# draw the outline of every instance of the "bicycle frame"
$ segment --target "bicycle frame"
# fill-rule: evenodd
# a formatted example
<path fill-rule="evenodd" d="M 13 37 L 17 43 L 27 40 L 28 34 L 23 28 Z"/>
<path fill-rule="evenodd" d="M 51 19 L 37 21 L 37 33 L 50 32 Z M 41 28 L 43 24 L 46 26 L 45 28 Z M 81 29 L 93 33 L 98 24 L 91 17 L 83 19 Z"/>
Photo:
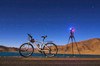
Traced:
<path fill-rule="evenodd" d="M 49 50 L 44 50 L 40 49 L 35 42 L 41 43 L 42 44 L 41 48 L 42 48 L 43 45 L 47 47 L 49 49 L 44 43 L 44 41 L 42 42 L 35 40 L 34 40 L 33 44 L 39 49 L 37 50 L 43 51 L 47 51 Z M 31 42 L 32 41 L 27 42 L 30 44 Z M 29 46 L 29 45 L 28 44 L 28 46 Z"/>

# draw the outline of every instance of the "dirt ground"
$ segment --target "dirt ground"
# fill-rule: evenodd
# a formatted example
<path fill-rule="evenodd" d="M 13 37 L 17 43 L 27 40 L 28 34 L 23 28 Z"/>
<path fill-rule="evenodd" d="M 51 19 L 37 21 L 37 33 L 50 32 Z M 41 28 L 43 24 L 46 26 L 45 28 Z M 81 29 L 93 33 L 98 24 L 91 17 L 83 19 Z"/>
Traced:
<path fill-rule="evenodd" d="M 74 57 L 70 58 L 71 57 L 62 58 L 58 58 L 60 57 L 56 58 L 46 58 L 36 57 L 38 58 L 34 57 L 30 58 L 32 57 L 28 58 L 18 57 L 0 57 L 0 66 L 90 66 L 88 65 L 93 66 L 100 66 L 100 58 L 78 58 Z"/>

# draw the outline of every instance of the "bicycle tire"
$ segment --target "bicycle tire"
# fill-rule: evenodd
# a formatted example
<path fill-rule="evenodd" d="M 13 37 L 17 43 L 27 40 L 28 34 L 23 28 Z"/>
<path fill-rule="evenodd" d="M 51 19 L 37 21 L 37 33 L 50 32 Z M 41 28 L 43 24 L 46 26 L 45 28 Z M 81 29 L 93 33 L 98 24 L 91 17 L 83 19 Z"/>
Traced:
<path fill-rule="evenodd" d="M 54 57 L 57 54 L 58 50 L 57 46 L 54 43 L 46 43 L 45 45 L 47 46 L 47 45 L 51 44 L 51 45 L 53 45 L 53 46 L 51 46 L 52 48 L 54 45 L 55 49 L 53 49 L 55 51 L 55 53 L 53 52 L 53 54 L 51 56 L 50 55 L 48 55 L 49 53 L 48 52 L 46 53 L 46 51 L 43 51 L 44 55 L 48 57 Z M 46 47 L 44 45 L 43 50 L 45 50 Z M 48 51 L 51 52 L 50 50 Z M 51 48 L 48 48 L 51 49 Z M 50 47 L 50 46 L 49 46 Z"/>
<path fill-rule="evenodd" d="M 24 54 L 21 52 L 25 50 L 21 50 L 21 49 L 25 44 L 28 45 L 28 44 L 29 43 L 25 43 L 21 45 L 19 49 L 19 54 L 24 57 L 28 57 L 32 55 L 34 51 L 34 48 L 32 44 L 29 44 L 29 46 L 31 46 L 30 50 L 31 49 L 32 49 L 31 53 L 27 55 L 23 55 L 26 53 L 24 51 Z"/>

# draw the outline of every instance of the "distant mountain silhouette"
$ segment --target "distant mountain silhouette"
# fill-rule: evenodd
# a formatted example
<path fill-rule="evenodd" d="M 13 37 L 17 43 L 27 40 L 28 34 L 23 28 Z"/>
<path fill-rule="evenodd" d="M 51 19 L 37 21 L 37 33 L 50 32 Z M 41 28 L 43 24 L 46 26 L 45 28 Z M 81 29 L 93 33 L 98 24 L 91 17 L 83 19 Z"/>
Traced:
<path fill-rule="evenodd" d="M 84 40 L 86 41 L 77 42 L 78 47 L 82 55 L 83 54 L 100 54 L 100 38 L 92 38 L 94 39 Z M 58 46 L 58 49 L 59 53 L 63 53 L 68 54 L 66 53 L 71 54 L 72 54 L 72 43 L 68 44 L 67 44 L 63 46 Z M 73 49 L 74 49 L 75 54 L 78 54 L 77 48 L 74 42 L 73 46 L 74 45 Z"/>
<path fill-rule="evenodd" d="M 100 55 L 100 38 L 94 38 L 92 39 L 91 39 L 83 41 L 77 42 L 77 44 L 81 54 L 93 54 Z M 64 45 L 60 45 L 56 46 L 58 47 L 58 53 L 67 54 L 72 54 L 72 43 Z M 0 46 L 0 52 L 18 52 L 18 48 L 12 47 L 10 47 Z M 77 48 L 74 42 L 73 44 L 74 54 L 78 54 Z M 36 52 L 35 50 L 36 54 L 38 52 L 35 47 Z M 52 46 L 52 48 L 53 48 L 53 47 Z"/>
<path fill-rule="evenodd" d="M 17 52 L 18 50 L 18 48 L 13 47 L 9 47 L 1 46 L 0 44 L 0 52 Z"/>

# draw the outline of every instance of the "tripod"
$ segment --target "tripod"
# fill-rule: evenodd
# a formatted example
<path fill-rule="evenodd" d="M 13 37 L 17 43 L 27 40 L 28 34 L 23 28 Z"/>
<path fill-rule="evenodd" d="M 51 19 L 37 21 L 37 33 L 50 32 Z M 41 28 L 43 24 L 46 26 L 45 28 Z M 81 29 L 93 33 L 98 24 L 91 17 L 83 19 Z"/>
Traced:
<path fill-rule="evenodd" d="M 71 38 L 72 46 L 72 53 L 74 57 L 73 45 L 73 39 L 74 41 L 76 46 L 79 54 L 80 56 L 80 51 L 77 44 L 73 33 L 74 32 L 73 28 L 70 33 L 70 38 L 69 36 L 68 43 L 67 43 L 68 45 Z M 67 44 L 67 48 L 68 50 L 68 46 Z"/>

